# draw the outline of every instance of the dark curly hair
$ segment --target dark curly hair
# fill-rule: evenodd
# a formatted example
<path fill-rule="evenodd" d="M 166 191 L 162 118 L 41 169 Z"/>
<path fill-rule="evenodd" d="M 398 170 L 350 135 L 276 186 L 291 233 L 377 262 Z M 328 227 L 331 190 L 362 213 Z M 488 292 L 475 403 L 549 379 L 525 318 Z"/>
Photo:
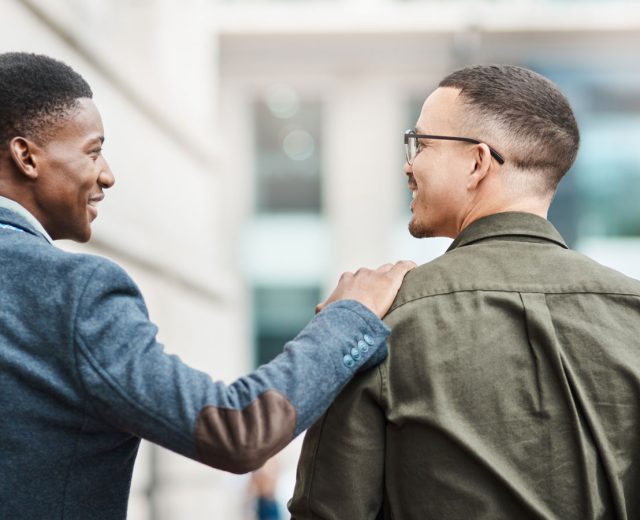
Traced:
<path fill-rule="evenodd" d="M 13 137 L 20 136 L 32 139 L 46 139 L 59 121 L 69 114 L 76 106 L 79 98 L 92 98 L 93 94 L 87 82 L 68 65 L 44 55 L 20 52 L 0 53 L 0 150 L 4 150 Z"/>

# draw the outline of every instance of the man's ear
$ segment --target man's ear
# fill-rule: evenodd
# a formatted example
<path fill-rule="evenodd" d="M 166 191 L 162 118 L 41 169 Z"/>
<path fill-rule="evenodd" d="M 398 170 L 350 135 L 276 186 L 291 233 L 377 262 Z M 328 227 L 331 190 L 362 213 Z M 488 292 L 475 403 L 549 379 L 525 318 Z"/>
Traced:
<path fill-rule="evenodd" d="M 473 147 L 473 168 L 470 172 L 468 178 L 467 189 L 472 190 L 476 189 L 489 172 L 492 162 L 492 158 L 489 146 L 484 143 L 479 143 Z"/>
<path fill-rule="evenodd" d="M 38 176 L 37 166 L 38 160 L 36 156 L 39 149 L 35 143 L 23 137 L 14 137 L 10 142 L 9 146 L 11 157 L 19 173 L 31 179 L 36 179 Z"/>

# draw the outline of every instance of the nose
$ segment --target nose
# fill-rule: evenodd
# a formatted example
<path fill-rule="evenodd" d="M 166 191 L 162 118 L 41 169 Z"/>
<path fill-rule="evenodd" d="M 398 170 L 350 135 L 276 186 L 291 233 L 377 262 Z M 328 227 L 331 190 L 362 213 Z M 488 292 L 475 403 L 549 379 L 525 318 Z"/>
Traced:
<path fill-rule="evenodd" d="M 115 178 L 106 160 L 107 159 L 102 158 L 102 163 L 100 172 L 98 178 L 98 183 L 102 188 L 107 189 L 112 187 L 115 183 Z"/>
<path fill-rule="evenodd" d="M 406 160 L 403 167 L 403 170 L 407 176 L 410 176 L 412 173 L 412 167 Z"/>

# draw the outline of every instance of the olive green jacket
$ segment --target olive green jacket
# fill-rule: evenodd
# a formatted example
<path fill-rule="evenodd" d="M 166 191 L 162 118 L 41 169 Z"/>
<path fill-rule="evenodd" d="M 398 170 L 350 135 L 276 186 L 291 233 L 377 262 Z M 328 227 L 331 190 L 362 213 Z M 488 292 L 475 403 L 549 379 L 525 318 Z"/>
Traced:
<path fill-rule="evenodd" d="M 382 365 L 355 378 L 321 419 L 308 431 L 299 464 L 295 492 L 289 507 L 294 519 L 530 519 L 640 519 L 640 283 L 570 250 L 548 220 L 526 213 L 502 213 L 479 219 L 462 232 L 445 255 L 410 272 L 385 322 L 392 328 L 389 357 Z"/>

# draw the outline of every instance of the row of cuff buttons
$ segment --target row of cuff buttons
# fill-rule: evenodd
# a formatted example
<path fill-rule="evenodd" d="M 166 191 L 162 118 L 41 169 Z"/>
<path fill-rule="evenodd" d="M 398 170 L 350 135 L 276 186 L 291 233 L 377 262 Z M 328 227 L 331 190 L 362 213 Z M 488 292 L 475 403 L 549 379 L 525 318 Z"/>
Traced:
<path fill-rule="evenodd" d="M 351 368 L 355 365 L 356 361 L 360 360 L 361 356 L 369 351 L 369 347 L 373 345 L 374 341 L 372 337 L 367 334 L 364 334 L 363 339 L 358 341 L 357 347 L 353 347 L 350 352 L 350 354 L 345 355 L 343 358 L 343 363 L 347 368 Z"/>

